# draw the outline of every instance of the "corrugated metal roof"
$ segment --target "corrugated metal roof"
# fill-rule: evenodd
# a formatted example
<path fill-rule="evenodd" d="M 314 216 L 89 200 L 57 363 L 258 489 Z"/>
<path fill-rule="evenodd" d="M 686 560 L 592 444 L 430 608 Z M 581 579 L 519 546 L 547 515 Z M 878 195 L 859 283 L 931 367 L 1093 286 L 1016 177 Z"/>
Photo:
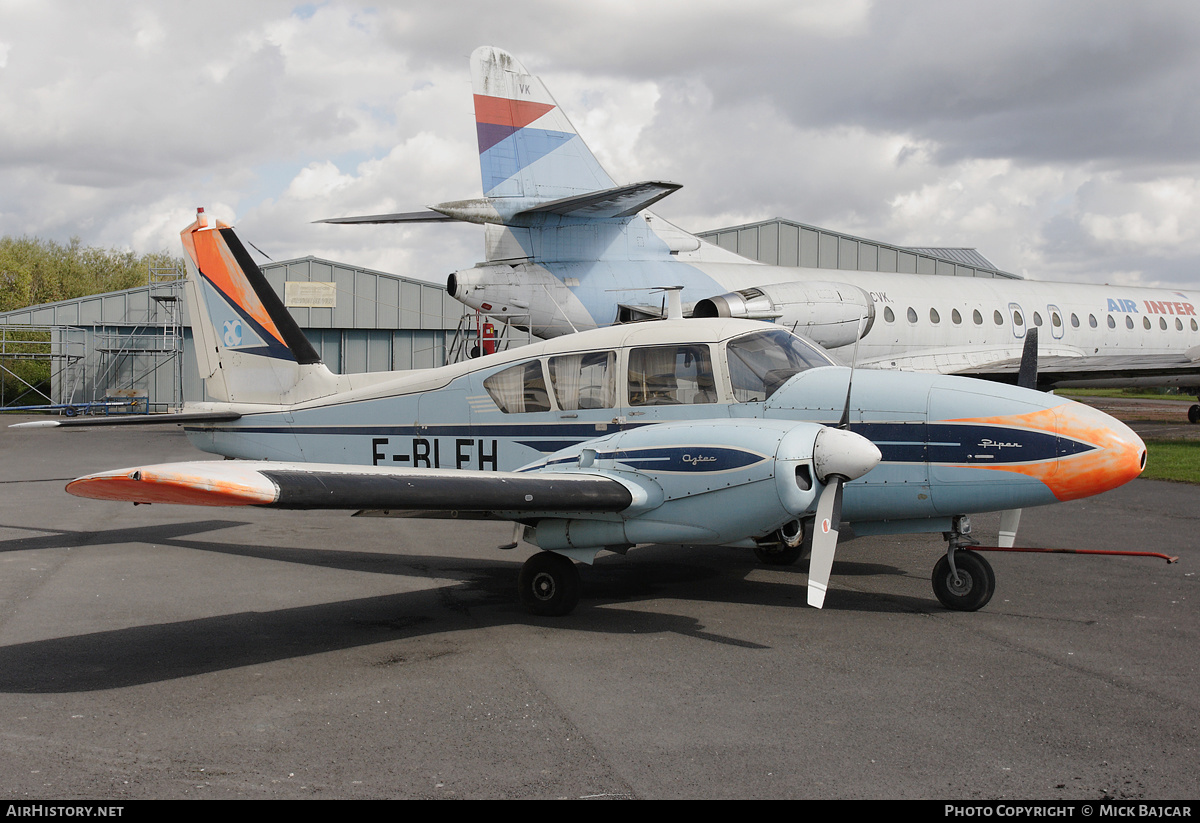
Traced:
<path fill-rule="evenodd" d="M 955 262 L 974 267 L 998 271 L 997 267 L 974 248 L 958 247 L 907 247 L 909 250 L 939 258 L 951 260 Z"/>
<path fill-rule="evenodd" d="M 934 247 L 921 248 L 903 247 L 781 218 L 700 232 L 697 236 L 744 257 L 774 265 L 853 270 L 1012 279 L 1023 279 L 1020 275 L 999 270 L 975 249 Z"/>
<path fill-rule="evenodd" d="M 448 295 L 444 286 L 309 256 L 263 265 L 261 270 L 282 299 L 286 280 L 335 282 L 338 294 L 337 306 L 329 309 L 290 308 L 301 328 L 416 329 L 456 329 L 465 307 Z M 170 323 L 170 314 L 153 296 L 170 293 L 181 295 L 183 280 L 179 280 L 23 308 L 0 314 L 0 324 L 27 325 L 164 325 Z M 188 324 L 185 300 L 181 321 Z"/>

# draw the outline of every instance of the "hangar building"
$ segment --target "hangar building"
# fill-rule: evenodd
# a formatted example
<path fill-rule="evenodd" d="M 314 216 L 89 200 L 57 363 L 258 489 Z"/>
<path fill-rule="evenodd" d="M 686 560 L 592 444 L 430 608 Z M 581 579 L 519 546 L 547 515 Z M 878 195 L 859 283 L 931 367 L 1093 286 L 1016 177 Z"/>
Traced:
<path fill-rule="evenodd" d="M 771 220 L 702 232 L 698 237 L 747 258 L 771 265 L 807 267 L 839 270 L 908 273 L 955 276 L 1020 279 L 1019 275 L 1000 271 L 974 248 L 901 247 L 779 218 Z"/>
<path fill-rule="evenodd" d="M 184 400 L 205 400 L 197 369 L 181 277 L 151 281 L 146 286 L 0 313 L 0 363 L 34 347 L 24 342 L 35 332 L 47 342 L 35 352 L 51 362 L 51 403 L 81 403 L 119 396 L 143 397 L 153 411 L 179 407 Z M 328 367 L 338 373 L 426 368 L 446 363 L 466 308 L 448 296 L 445 287 L 309 256 L 260 267 Z M 46 398 L 28 397 L 19 402 L 30 405 L 46 402 Z"/>

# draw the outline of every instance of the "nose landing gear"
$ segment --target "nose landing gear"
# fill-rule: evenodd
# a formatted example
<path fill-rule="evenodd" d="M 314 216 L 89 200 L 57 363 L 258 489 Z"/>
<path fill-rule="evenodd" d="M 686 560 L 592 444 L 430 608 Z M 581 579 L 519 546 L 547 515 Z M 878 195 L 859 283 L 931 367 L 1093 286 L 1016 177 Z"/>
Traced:
<path fill-rule="evenodd" d="M 935 565 L 932 577 L 932 585 L 936 598 L 948 609 L 959 611 L 977 611 L 990 601 L 995 589 L 995 575 L 990 565 L 979 553 L 970 551 L 970 547 L 980 544 L 970 536 L 971 528 L 969 518 L 964 515 L 953 519 L 953 531 L 942 533 L 948 544 L 947 553 Z"/>

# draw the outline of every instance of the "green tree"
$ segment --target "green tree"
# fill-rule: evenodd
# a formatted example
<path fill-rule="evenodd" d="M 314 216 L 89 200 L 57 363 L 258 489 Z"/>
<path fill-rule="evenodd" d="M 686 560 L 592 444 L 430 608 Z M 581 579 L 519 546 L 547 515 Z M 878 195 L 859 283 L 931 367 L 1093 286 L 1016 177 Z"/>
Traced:
<path fill-rule="evenodd" d="M 66 244 L 26 236 L 15 238 L 6 236 L 0 239 L 0 312 L 134 287 L 147 284 L 149 268 L 182 270 L 182 260 L 163 252 L 138 255 L 131 251 L 85 247 L 76 236 Z M 0 363 L 13 374 L 0 370 L 0 398 L 10 404 L 37 404 L 44 401 L 24 383 L 32 384 L 47 393 L 49 388 L 49 363 L 18 357 L 0 355 Z M 12 355 L 44 350 L 48 342 L 47 335 L 14 330 L 10 327 L 6 333 L 6 349 Z"/>
<path fill-rule="evenodd" d="M 0 312 L 106 292 L 130 288 L 147 283 L 148 268 L 182 268 L 182 259 L 170 256 L 166 251 L 138 255 L 131 251 L 85 247 L 77 237 L 64 244 L 55 241 L 28 237 L 14 238 L 6 236 L 0 239 Z"/>

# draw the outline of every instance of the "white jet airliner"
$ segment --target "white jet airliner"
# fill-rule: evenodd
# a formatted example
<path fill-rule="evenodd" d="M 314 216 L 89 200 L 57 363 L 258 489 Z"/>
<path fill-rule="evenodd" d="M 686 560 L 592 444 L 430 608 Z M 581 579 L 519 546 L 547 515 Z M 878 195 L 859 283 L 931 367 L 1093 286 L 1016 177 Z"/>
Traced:
<path fill-rule="evenodd" d="M 546 338 L 608 325 L 630 317 L 659 315 L 658 306 L 647 305 L 650 287 L 680 286 L 688 314 L 768 320 L 814 339 L 840 361 L 863 367 L 988 377 L 1009 382 L 1016 380 L 1027 330 L 1039 328 L 1038 386 L 1180 386 L 1196 394 L 1200 385 L 1200 320 L 1193 295 L 1172 290 L 788 267 L 760 264 L 701 240 L 646 210 L 681 186 L 657 180 L 618 186 L 600 165 L 542 83 L 506 51 L 483 46 L 472 54 L 473 84 L 484 198 L 438 204 L 429 211 L 333 219 L 334 223 L 465 221 L 484 225 L 486 261 L 449 276 L 449 293 L 472 308 Z M 1189 420 L 1200 422 L 1200 405 L 1191 406 Z"/>

